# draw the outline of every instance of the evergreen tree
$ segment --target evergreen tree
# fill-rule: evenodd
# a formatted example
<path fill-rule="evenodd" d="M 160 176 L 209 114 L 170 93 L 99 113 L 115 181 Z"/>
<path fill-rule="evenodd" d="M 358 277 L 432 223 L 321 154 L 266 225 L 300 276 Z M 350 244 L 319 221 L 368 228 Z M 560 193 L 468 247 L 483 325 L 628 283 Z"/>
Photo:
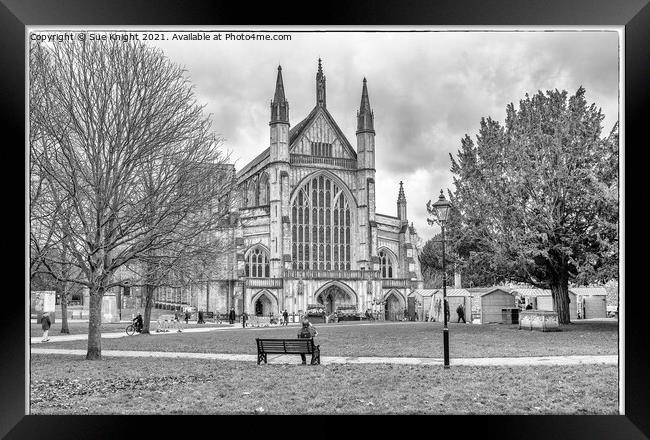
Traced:
<path fill-rule="evenodd" d="M 570 282 L 606 281 L 616 276 L 618 256 L 618 123 L 606 137 L 601 136 L 604 114 L 593 104 L 587 105 L 584 88 L 580 87 L 574 95 L 569 97 L 566 91 L 539 92 L 520 101 L 518 110 L 512 103 L 508 105 L 505 126 L 490 118 L 482 118 L 476 142 L 466 135 L 455 158 L 450 154 L 455 190 L 450 196 L 456 219 L 450 221 L 450 241 L 463 263 L 469 266 L 479 263 L 482 270 L 492 272 L 495 278 L 503 278 L 551 290 L 560 323 L 570 322 L 568 288 Z"/>

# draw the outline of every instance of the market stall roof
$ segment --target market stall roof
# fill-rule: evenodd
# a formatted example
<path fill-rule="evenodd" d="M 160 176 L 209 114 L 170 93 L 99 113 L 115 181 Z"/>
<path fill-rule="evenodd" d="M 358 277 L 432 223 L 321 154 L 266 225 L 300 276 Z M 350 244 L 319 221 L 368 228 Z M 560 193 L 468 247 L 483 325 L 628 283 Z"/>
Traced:
<path fill-rule="evenodd" d="M 449 288 L 447 289 L 446 290 L 446 296 L 450 297 L 471 296 L 473 294 L 466 289 Z M 443 292 L 442 289 L 437 289 L 436 292 L 442 295 Z"/>
<path fill-rule="evenodd" d="M 590 296 L 601 295 L 606 296 L 607 292 L 606 288 L 602 287 L 577 287 L 575 288 L 569 288 L 569 291 L 577 295 L 584 296 Z"/>
<path fill-rule="evenodd" d="M 414 290 L 410 292 L 408 296 L 417 295 L 415 294 L 425 297 L 430 297 L 435 295 L 438 290 L 439 289 L 414 289 Z"/>
<path fill-rule="evenodd" d="M 551 290 L 547 289 L 533 288 L 517 288 L 512 290 L 512 294 L 517 294 L 526 297 L 531 297 L 548 296 L 552 294 Z"/>
<path fill-rule="evenodd" d="M 514 296 L 515 294 L 511 288 L 503 287 L 494 287 L 483 292 L 479 292 L 478 295 L 474 295 L 477 296 L 482 297 L 492 293 L 496 291 L 501 291 L 510 294 Z"/>

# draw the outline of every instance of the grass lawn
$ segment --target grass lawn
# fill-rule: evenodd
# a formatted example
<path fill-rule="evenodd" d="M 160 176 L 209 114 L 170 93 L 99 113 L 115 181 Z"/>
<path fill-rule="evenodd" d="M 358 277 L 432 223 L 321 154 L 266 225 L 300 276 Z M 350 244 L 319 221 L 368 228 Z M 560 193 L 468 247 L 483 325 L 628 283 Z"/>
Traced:
<path fill-rule="evenodd" d="M 516 325 L 502 325 L 496 324 L 480 325 L 451 323 L 449 327 L 451 357 L 501 357 L 569 355 L 614 355 L 618 353 L 618 321 L 584 321 L 564 326 L 560 332 L 547 332 L 519 330 Z M 342 323 L 316 326 L 318 333 L 316 340 L 323 356 L 393 356 L 442 358 L 443 351 L 442 325 L 438 323 L 378 323 L 365 325 Z M 225 353 L 256 354 L 255 337 L 296 338 L 298 326 L 277 327 L 237 329 L 202 333 L 172 333 L 159 336 L 138 335 L 127 338 L 102 340 L 102 349 Z M 87 341 L 47 343 L 51 348 L 87 348 Z"/>
<path fill-rule="evenodd" d="M 317 414 L 618 414 L 617 367 L 598 365 L 542 367 L 454 367 L 449 370 L 424 366 L 378 365 L 328 365 L 312 366 L 271 364 L 259 366 L 251 362 L 204 361 L 178 359 L 122 358 L 106 358 L 102 361 L 85 361 L 83 357 L 50 355 L 32 355 L 31 375 L 32 381 L 31 414 L 249 414 L 257 411 L 272 414 L 312 413 Z"/>

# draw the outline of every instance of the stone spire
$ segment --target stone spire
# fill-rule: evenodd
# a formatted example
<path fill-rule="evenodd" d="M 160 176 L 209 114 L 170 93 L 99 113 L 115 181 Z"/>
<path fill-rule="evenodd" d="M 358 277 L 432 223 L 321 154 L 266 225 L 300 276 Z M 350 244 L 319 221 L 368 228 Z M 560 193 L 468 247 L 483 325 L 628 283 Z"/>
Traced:
<path fill-rule="evenodd" d="M 404 192 L 403 187 L 403 183 L 404 182 L 400 181 L 400 186 L 398 196 L 398 203 L 406 203 L 405 193 Z"/>
<path fill-rule="evenodd" d="M 321 60 L 319 57 L 318 62 L 318 71 L 316 77 L 316 89 L 317 105 L 319 106 L 326 107 L 326 79 L 323 73 Z"/>
<path fill-rule="evenodd" d="M 363 83 L 360 107 L 359 111 L 357 113 L 358 124 L 357 125 L 357 133 L 367 131 L 374 133 L 374 114 L 371 109 L 369 101 L 367 86 L 367 81 L 364 77 Z"/>
<path fill-rule="evenodd" d="M 406 200 L 403 188 L 403 183 L 404 182 L 400 181 L 400 185 L 397 202 L 397 208 L 398 218 L 402 220 L 407 220 L 406 207 Z"/>
<path fill-rule="evenodd" d="M 288 123 L 289 119 L 288 112 L 289 114 L 289 107 L 285 95 L 282 76 L 282 69 L 279 64 L 277 74 L 275 91 L 273 100 L 271 103 L 271 118 L 270 123 L 274 123 L 281 122 Z"/>

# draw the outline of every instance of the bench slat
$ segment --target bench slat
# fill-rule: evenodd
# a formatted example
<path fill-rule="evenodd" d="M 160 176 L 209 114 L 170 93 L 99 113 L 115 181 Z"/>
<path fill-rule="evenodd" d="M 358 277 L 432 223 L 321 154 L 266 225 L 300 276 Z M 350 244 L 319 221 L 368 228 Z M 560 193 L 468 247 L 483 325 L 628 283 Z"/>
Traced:
<path fill-rule="evenodd" d="M 277 353 L 298 354 L 302 353 L 313 354 L 316 347 L 313 343 L 313 339 L 257 339 L 258 351 L 265 353 Z"/>

